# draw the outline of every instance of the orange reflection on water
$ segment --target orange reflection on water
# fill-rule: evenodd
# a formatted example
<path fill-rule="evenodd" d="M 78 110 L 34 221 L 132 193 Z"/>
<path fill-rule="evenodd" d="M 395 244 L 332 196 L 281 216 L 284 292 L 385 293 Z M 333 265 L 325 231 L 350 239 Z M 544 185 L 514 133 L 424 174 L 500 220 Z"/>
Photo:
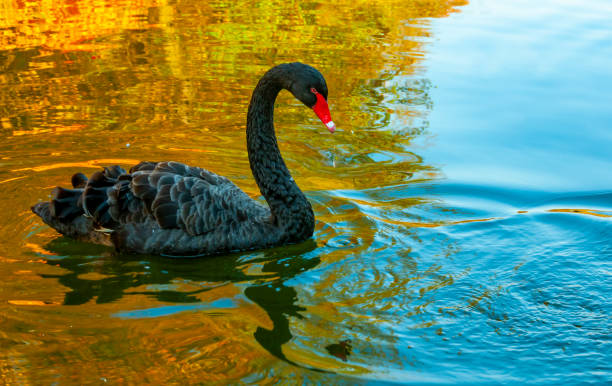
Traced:
<path fill-rule="evenodd" d="M 60 0 L 10 0 L 5 2 L 0 9 L 0 28 L 4 29 L 4 33 L 0 35 L 0 45 L 4 49 L 25 48 L 40 46 L 50 49 L 71 50 L 92 50 L 101 48 L 96 44 L 88 43 L 90 39 L 128 29 L 147 28 L 156 23 L 156 18 L 150 14 L 150 10 L 159 5 L 163 1 L 147 0 L 123 1 L 119 0 L 94 0 L 82 1 Z"/>
<path fill-rule="evenodd" d="M 402 225 L 407 227 L 420 228 L 418 227 L 427 228 L 432 228 L 444 226 L 450 226 L 468 223 L 479 222 L 483 222 L 499 220 L 501 218 L 495 217 L 479 219 L 471 219 L 452 221 L 443 221 L 430 223 L 411 221 L 396 220 L 385 218 L 377 217 L 379 216 L 369 215 L 370 218 L 383 222 L 396 225 Z"/>
<path fill-rule="evenodd" d="M 8 300 L 8 303 L 13 305 L 24 306 L 42 306 L 57 305 L 60 303 L 55 303 L 46 301 L 34 300 Z"/>
<path fill-rule="evenodd" d="M 330 105 L 343 132 L 321 135 L 311 114 L 286 93 L 280 95 L 276 117 L 279 145 L 292 173 L 305 192 L 387 187 L 413 178 L 427 180 L 438 176 L 437 170 L 407 148 L 426 131 L 426 123 L 415 123 L 431 109 L 430 82 L 423 78 L 395 85 L 393 77 L 416 74 L 425 56 L 425 38 L 431 34 L 428 18 L 448 16 L 465 0 L 303 2 L 299 1 L 231 1 L 9 0 L 0 7 L 0 102 L 2 106 L 0 154 L 7 157 L 0 166 L 5 217 L 0 223 L 7 240 L 0 247 L 0 263 L 12 264 L 10 270 L 0 271 L 0 281 L 16 287 L 4 304 L 42 306 L 47 298 L 64 299 L 65 304 L 42 314 L 40 307 L 19 307 L 19 312 L 2 313 L 6 334 L 19 342 L 0 355 L 0 371 L 10 368 L 10 375 L 34 382 L 118 381 L 125 383 L 239 383 L 247 376 L 273 377 L 317 383 L 318 376 L 283 362 L 254 338 L 255 331 L 272 331 L 270 341 L 292 334 L 301 319 L 289 313 L 301 309 L 302 299 L 297 286 L 295 298 L 276 295 L 291 292 L 291 283 L 278 285 L 267 308 L 253 300 L 245 300 L 245 287 L 262 285 L 246 276 L 227 284 L 225 275 L 207 277 L 217 266 L 193 261 L 187 266 L 203 264 L 201 274 L 164 260 L 118 257 L 106 250 L 95 250 L 63 238 L 37 221 L 27 208 L 50 193 L 50 186 L 65 183 L 73 170 L 94 169 L 114 164 L 129 166 L 144 160 L 172 159 L 200 166 L 232 179 L 250 194 L 259 195 L 250 173 L 244 140 L 245 115 L 252 89 L 263 72 L 275 63 L 298 60 L 315 65 L 325 76 L 330 87 Z M 326 265 L 368 251 L 377 237 L 376 221 L 391 223 L 398 228 L 444 226 L 453 223 L 383 219 L 392 205 L 379 200 L 350 202 L 329 197 L 329 204 L 315 204 L 319 212 L 331 211 L 318 217 L 322 227 L 326 221 L 331 229 L 316 242 L 336 244 L 324 258 Z M 342 325 L 349 307 L 375 309 L 423 278 L 409 256 L 394 263 L 407 267 L 391 277 L 383 269 L 373 271 L 372 291 L 310 308 L 303 315 L 314 314 Z M 304 335 L 316 337 L 307 351 L 289 341 L 282 347 L 287 357 L 307 365 L 356 375 L 368 370 L 357 354 L 349 364 L 327 353 L 324 342 L 344 342 L 344 331 L 304 321 Z M 354 318 L 369 336 L 380 336 L 381 317 L 355 313 Z M 259 275 L 273 283 L 294 266 L 272 264 Z M 436 278 L 424 292 L 452 284 L 452 278 L 439 276 L 437 266 L 422 273 Z M 314 285 L 318 296 L 337 285 L 333 273 Z M 356 205 L 371 205 L 381 216 L 367 217 Z M 34 280 L 11 272 L 30 269 L 45 280 Z M 213 304 L 224 299 L 230 306 L 207 309 L 188 307 Z M 138 309 L 152 316 L 118 317 Z M 32 269 L 33 253 L 47 263 Z M 420 202 L 408 198 L 400 203 L 406 209 Z M 406 312 L 423 313 L 424 304 Z M 339 222 L 351 228 L 349 237 Z M 53 334 L 37 334 L 53 328 Z"/>
<path fill-rule="evenodd" d="M 95 168 L 97 169 L 104 166 L 120 164 L 121 165 L 134 165 L 141 161 L 133 159 L 122 159 L 112 158 L 110 159 L 97 159 L 88 161 L 78 162 L 72 162 L 56 163 L 12 170 L 13 172 L 30 170 L 33 171 L 38 172 L 62 168 Z"/>
<path fill-rule="evenodd" d="M 28 248 L 33 252 L 44 256 L 49 255 L 57 255 L 57 254 L 46 249 L 37 244 L 28 242 L 27 242 L 23 245 Z M 37 262 L 46 262 L 41 260 Z"/>
<path fill-rule="evenodd" d="M 29 130 L 13 130 L 12 133 L 13 136 L 34 135 L 44 133 L 48 133 L 52 132 L 59 133 L 75 131 L 80 130 L 87 126 L 80 124 L 75 124 L 68 126 L 53 127 L 45 128 L 33 128 Z"/>
<path fill-rule="evenodd" d="M 589 209 L 551 209 L 547 211 L 549 212 L 556 213 L 575 213 L 588 215 L 600 217 L 605 217 L 607 218 L 612 217 L 612 214 L 605 212 Z"/>

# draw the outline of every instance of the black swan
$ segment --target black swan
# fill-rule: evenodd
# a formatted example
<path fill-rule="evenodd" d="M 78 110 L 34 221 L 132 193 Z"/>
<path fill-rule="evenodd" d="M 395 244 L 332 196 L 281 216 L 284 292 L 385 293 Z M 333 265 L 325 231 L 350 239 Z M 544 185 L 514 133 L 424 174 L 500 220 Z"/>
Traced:
<path fill-rule="evenodd" d="M 55 187 L 52 201 L 38 203 L 31 208 L 46 223 L 64 235 L 80 240 L 113 246 L 120 252 L 156 254 L 171 256 L 199 256 L 262 248 L 305 241 L 313 235 L 314 217 L 312 207 L 291 176 L 280 154 L 273 125 L 273 111 L 276 98 L 281 89 L 287 89 L 300 101 L 311 108 L 332 133 L 336 130 L 327 105 L 328 90 L 325 80 L 317 69 L 301 63 L 287 63 L 270 68 L 260 80 L 253 92 L 248 110 L 246 130 L 247 148 L 251 170 L 268 207 L 252 199 L 229 180 L 204 169 L 175 162 L 142 162 L 127 171 L 118 166 L 107 167 L 93 174 L 89 180 L 80 172 L 72 177 L 73 189 Z"/>

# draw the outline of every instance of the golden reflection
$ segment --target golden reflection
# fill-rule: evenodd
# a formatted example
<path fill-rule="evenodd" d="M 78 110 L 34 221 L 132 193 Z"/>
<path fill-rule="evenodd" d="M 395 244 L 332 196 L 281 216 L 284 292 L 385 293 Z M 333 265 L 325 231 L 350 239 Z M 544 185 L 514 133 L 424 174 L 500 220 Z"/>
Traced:
<path fill-rule="evenodd" d="M 242 128 L 249 94 L 259 75 L 269 66 L 280 61 L 300 60 L 314 64 L 324 72 L 332 91 L 330 101 L 346 131 L 332 138 L 322 137 L 315 149 L 303 147 L 313 134 L 302 128 L 286 130 L 290 114 L 306 114 L 287 105 L 293 103 L 287 95 L 280 98 L 279 131 L 282 151 L 293 151 L 300 160 L 287 160 L 306 190 L 357 189 L 374 185 L 383 186 L 402 182 L 416 174 L 428 180 L 439 174 L 405 149 L 411 139 L 423 133 L 420 121 L 430 106 L 428 91 L 431 86 L 426 80 L 391 82 L 395 75 L 412 75 L 423 58 L 422 37 L 429 35 L 426 18 L 446 16 L 468 2 L 428 0 L 408 4 L 398 1 L 315 3 L 313 7 L 297 1 L 260 3 L 252 1 L 216 2 L 181 1 L 170 4 L 164 1 L 93 1 L 70 4 L 58 1 L 37 1 L 9 2 L 4 9 L 3 62 L 6 92 L 0 92 L 0 102 L 5 105 L 1 124 L 15 136 L 74 133 L 74 142 L 95 132 L 98 140 L 82 144 L 80 148 L 90 151 L 119 137 L 127 143 L 154 130 L 155 152 L 148 147 L 129 149 L 133 159 L 165 159 L 167 150 L 184 153 L 178 160 L 205 166 L 218 173 L 228 175 L 226 163 L 211 159 L 217 147 L 229 145 L 226 153 L 241 170 L 248 170 L 243 148 Z M 330 151 L 336 160 L 331 168 L 324 165 L 321 151 L 338 141 L 348 144 Z M 382 148 L 399 156 L 387 163 L 375 162 Z M 249 192 L 257 192 L 251 180 L 241 186 Z M 392 119 L 394 130 L 379 130 Z M 28 167 L 33 170 L 45 170 L 46 165 L 35 164 Z M 119 155 L 118 147 L 106 150 Z M 377 108 L 384 101 L 386 108 Z M 320 170 L 316 176 L 310 170 Z"/>
<path fill-rule="evenodd" d="M 612 214 L 606 211 L 595 210 L 591 209 L 576 209 L 565 208 L 561 209 L 550 209 L 546 212 L 555 213 L 574 213 L 587 215 L 599 217 L 612 217 Z M 520 210 L 516 212 L 523 215 L 530 212 L 526 210 Z"/>
<path fill-rule="evenodd" d="M 60 133 L 80 130 L 86 126 L 79 124 L 73 124 L 75 125 L 68 126 L 48 128 L 33 128 L 30 130 L 12 130 L 12 136 L 33 135 L 41 134 L 46 133 Z"/>
<path fill-rule="evenodd" d="M 474 296 L 469 300 L 467 308 L 474 308 L 478 306 L 480 302 L 491 297 L 492 295 L 491 291 L 489 290 L 485 290 L 480 293 Z"/>
<path fill-rule="evenodd" d="M 612 214 L 611 214 L 607 212 L 588 209 L 551 209 L 547 211 L 549 212 L 556 213 L 575 213 L 588 215 L 607 218 L 612 217 Z"/>
<path fill-rule="evenodd" d="M 113 158 L 111 159 L 98 159 L 87 161 L 82 162 L 62 163 L 58 163 L 25 168 L 12 170 L 13 172 L 22 171 L 27 171 L 29 170 L 37 172 L 45 171 L 62 168 L 94 168 L 99 169 L 104 166 L 117 164 L 124 165 L 136 165 L 139 161 L 132 159 L 119 159 Z"/>
<path fill-rule="evenodd" d="M 97 37 L 115 33 L 125 29 L 135 29 L 150 28 L 155 21 L 155 17 L 150 17 L 150 9 L 166 2 L 154 0 L 123 1 L 119 0 L 90 0 L 81 2 L 60 0 L 10 0 L 4 2 L 0 10 L 0 27 L 6 32 L 0 35 L 0 45 L 5 49 L 21 49 L 39 46 L 49 49 L 70 50 L 81 50 L 86 51 L 100 49 L 98 45 L 91 41 Z"/>
<path fill-rule="evenodd" d="M 409 221 L 385 216 L 386 211 L 408 208 L 420 203 L 419 199 L 388 202 L 375 198 L 352 201 L 325 196 L 330 201 L 315 205 L 320 215 L 318 247 L 327 251 L 319 260 L 311 250 L 297 252 L 287 264 L 288 249 L 266 253 L 278 255 L 255 268 L 200 261 L 174 265 L 167 261 L 113 256 L 111 251 L 71 242 L 43 232 L 26 208 L 49 193 L 39 187 L 66 183 L 71 175 L 62 169 L 92 169 L 116 163 L 128 167 L 140 161 L 172 159 L 201 166 L 231 178 L 250 194 L 259 195 L 251 176 L 244 144 L 244 122 L 250 94 L 260 75 L 274 63 L 299 60 L 317 66 L 328 80 L 332 113 L 341 130 L 332 136 L 324 132 L 311 114 L 286 93 L 280 94 L 275 115 L 280 148 L 299 185 L 313 197 L 321 191 L 374 189 L 436 178 L 440 173 L 410 149 L 411 142 L 426 135 L 432 85 L 420 71 L 432 17 L 445 17 L 468 1 L 460 0 L 307 2 L 303 1 L 93 0 L 88 1 L 8 0 L 0 6 L 0 208 L 5 214 L 0 225 L 6 241 L 0 245 L 0 263 L 13 269 L 0 270 L 0 282 L 7 283 L 9 311 L 0 310 L 10 347 L 0 354 L 0 369 L 37 369 L 9 372 L 28 383 L 95 381 L 131 383 L 241 383 L 246 376 L 255 383 L 269 376 L 274 383 L 295 378 L 299 370 L 284 360 L 351 374 L 366 372 L 369 364 L 351 353 L 346 359 L 330 354 L 325 348 L 346 340 L 344 324 L 354 321 L 353 352 L 376 352 L 386 362 L 400 357 L 359 336 L 378 337 L 389 313 L 419 317 L 430 303 L 426 294 L 454 283 L 452 278 L 439 273 L 440 267 L 419 268 L 405 243 L 393 261 L 393 268 L 373 267 L 371 272 L 353 272 L 358 265 L 323 272 L 311 286 L 318 296 L 311 300 L 292 279 L 323 261 L 329 266 L 361 255 L 384 255 L 385 248 L 372 249 L 377 242 L 393 248 L 403 239 L 419 240 L 408 228 L 430 228 L 494 218 L 445 222 Z M 349 295 L 355 280 L 373 281 L 371 291 L 335 300 L 330 290 L 346 284 Z M 37 312 L 45 303 L 44 299 L 65 299 L 50 312 Z M 312 372 L 303 382 L 328 383 L 327 375 Z M 398 234 L 380 242 L 380 227 L 391 226 Z M 12 272 L 33 270 L 46 280 L 32 280 Z M 153 317 L 119 317 L 134 310 L 152 311 Z M 366 216 L 356 205 L 369 205 L 376 214 Z M 213 305 L 220 301 L 221 306 L 189 309 L 190 305 Z M 401 299 L 399 311 L 394 310 L 392 298 Z M 427 320 L 413 326 L 433 326 L 435 321 Z M 426 280 L 421 292 L 411 286 Z M 309 351 L 290 342 L 300 339 Z M 317 324 L 302 315 L 320 317 Z"/>
<path fill-rule="evenodd" d="M 8 303 L 12 305 L 23 306 L 42 306 L 57 305 L 60 303 L 55 303 L 47 301 L 33 300 L 8 300 Z"/>
<path fill-rule="evenodd" d="M 500 217 L 496 217 L 477 219 L 473 219 L 459 220 L 453 221 L 441 220 L 437 222 L 431 222 L 431 223 L 411 221 L 389 219 L 373 215 L 369 215 L 370 218 L 378 221 L 390 224 L 413 228 L 434 228 L 444 226 L 450 226 L 476 222 L 484 222 L 500 220 Z"/>
<path fill-rule="evenodd" d="M 0 184 L 2 184 L 18 180 L 24 178 L 26 178 L 26 176 L 18 176 L 20 177 L 15 177 L 9 178 L 5 180 L 0 180 Z"/>
<path fill-rule="evenodd" d="M 24 246 L 29 249 L 33 252 L 44 256 L 49 255 L 56 255 L 56 253 L 50 251 L 44 248 L 39 245 L 34 243 L 26 242 Z"/>

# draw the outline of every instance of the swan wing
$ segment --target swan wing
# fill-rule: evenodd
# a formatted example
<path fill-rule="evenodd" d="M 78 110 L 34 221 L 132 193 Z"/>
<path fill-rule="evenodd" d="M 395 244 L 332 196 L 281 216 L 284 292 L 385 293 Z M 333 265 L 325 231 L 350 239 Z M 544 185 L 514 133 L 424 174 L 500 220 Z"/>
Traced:
<path fill-rule="evenodd" d="M 85 212 L 96 219 L 101 226 L 113 229 L 123 224 L 148 222 L 153 218 L 162 229 L 180 229 L 193 236 L 202 235 L 220 227 L 231 227 L 237 224 L 269 213 L 266 208 L 253 200 L 227 178 L 198 167 L 194 167 L 176 162 L 143 162 L 130 169 L 129 173 L 114 168 L 106 168 L 104 172 L 94 174 L 85 189 L 83 204 Z M 103 192 L 105 197 L 99 197 Z"/>

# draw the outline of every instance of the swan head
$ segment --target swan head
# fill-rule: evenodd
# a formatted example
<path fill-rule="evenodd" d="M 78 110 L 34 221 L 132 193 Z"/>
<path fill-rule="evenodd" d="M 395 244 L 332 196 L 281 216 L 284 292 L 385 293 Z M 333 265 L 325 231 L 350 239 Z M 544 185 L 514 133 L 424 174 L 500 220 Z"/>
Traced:
<path fill-rule="evenodd" d="M 286 87 L 294 96 L 304 104 L 313 110 L 318 117 L 332 134 L 335 130 L 336 126 L 332 120 L 327 101 L 328 91 L 325 79 L 319 71 L 313 67 L 305 64 L 296 62 L 287 64 L 287 80 L 289 81 Z"/>

